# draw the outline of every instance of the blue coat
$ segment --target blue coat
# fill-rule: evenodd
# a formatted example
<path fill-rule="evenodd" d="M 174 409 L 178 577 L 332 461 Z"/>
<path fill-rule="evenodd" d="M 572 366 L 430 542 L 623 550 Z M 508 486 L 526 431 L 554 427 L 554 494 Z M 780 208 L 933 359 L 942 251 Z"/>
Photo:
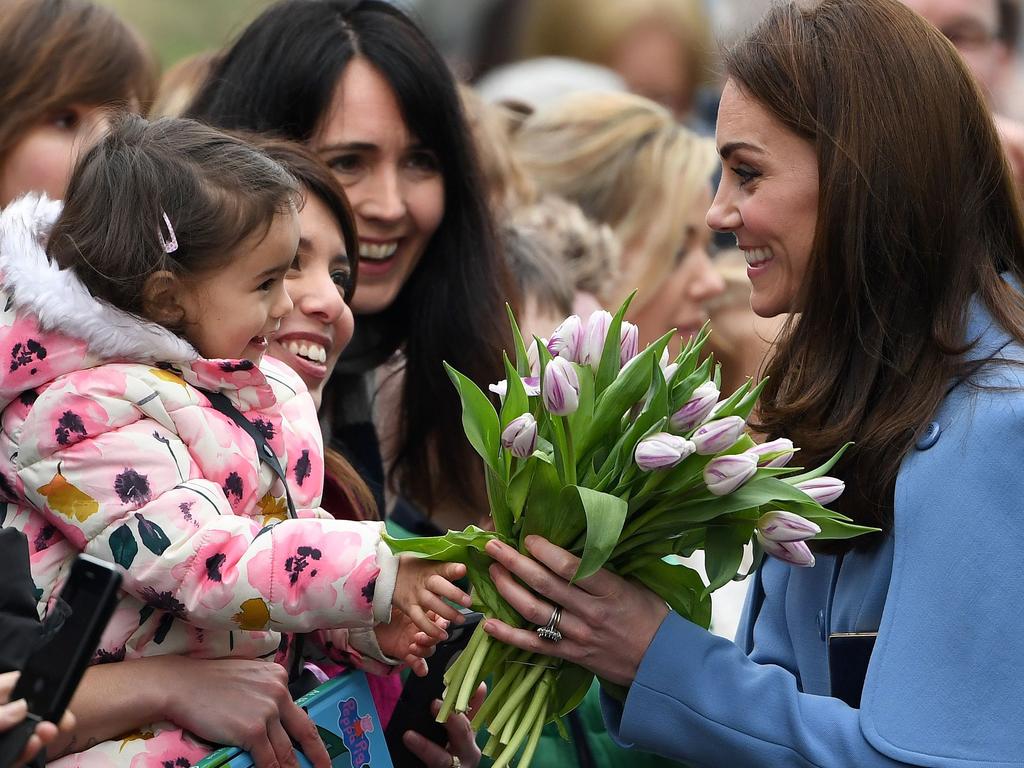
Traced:
<path fill-rule="evenodd" d="M 901 464 L 895 490 L 895 523 L 891 535 L 876 549 L 848 553 L 840 565 L 834 556 L 820 556 L 812 569 L 798 569 L 769 558 L 760 569 L 751 588 L 736 643 L 715 636 L 672 613 L 666 618 L 645 654 L 624 706 L 605 697 L 604 708 L 610 731 L 621 742 L 701 766 L 804 766 L 869 768 L 906 765 L 948 768 L 1024 766 L 1024 536 L 1024 351 L 976 303 L 971 310 L 967 338 L 980 340 L 968 356 L 977 359 L 993 353 L 1018 363 L 987 366 L 974 380 L 984 388 L 954 381 L 931 424 Z M 860 710 L 831 697 L 826 638 L 828 633 L 876 631 L 879 635 L 869 664 Z"/>

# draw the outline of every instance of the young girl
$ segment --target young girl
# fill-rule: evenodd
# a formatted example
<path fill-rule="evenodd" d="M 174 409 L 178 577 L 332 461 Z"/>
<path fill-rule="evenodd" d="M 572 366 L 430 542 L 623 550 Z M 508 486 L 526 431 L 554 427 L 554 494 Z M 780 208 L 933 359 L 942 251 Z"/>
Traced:
<path fill-rule="evenodd" d="M 125 568 L 124 597 L 101 642 L 97 662 L 179 653 L 200 657 L 292 660 L 294 646 L 281 632 L 319 632 L 310 638 L 340 659 L 397 663 L 392 657 L 424 656 L 443 631 L 427 612 L 456 621 L 457 613 L 440 596 L 468 605 L 468 597 L 446 580 L 461 577 L 462 569 L 394 558 L 380 538 L 380 524 L 335 521 L 318 508 L 324 468 L 314 406 L 300 378 L 284 366 L 262 358 L 268 341 L 293 306 L 282 284 L 298 247 L 297 186 L 291 176 L 258 150 L 193 121 L 125 118 L 79 162 L 63 207 L 44 198 L 23 197 L 0 215 L 0 270 L 4 307 L 0 322 L 0 346 L 10 358 L 0 361 L 1 491 L 10 503 L 1 524 L 22 529 L 30 540 L 33 574 L 43 604 L 52 601 L 75 554 L 83 550 Z M 192 763 L 210 750 L 175 730 L 157 725 L 143 732 L 147 738 L 95 746 L 98 764 Z M 392 603 L 404 613 L 402 620 L 372 632 L 370 626 L 389 619 Z"/>

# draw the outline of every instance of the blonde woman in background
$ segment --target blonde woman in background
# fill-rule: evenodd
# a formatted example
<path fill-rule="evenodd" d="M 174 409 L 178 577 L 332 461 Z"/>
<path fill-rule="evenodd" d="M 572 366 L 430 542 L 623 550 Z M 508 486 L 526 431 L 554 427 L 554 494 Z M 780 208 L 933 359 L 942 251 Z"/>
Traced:
<path fill-rule="evenodd" d="M 708 318 L 707 304 L 724 291 L 724 282 L 711 263 L 707 250 L 711 233 L 703 220 L 711 200 L 711 177 L 717 163 L 714 143 L 679 125 L 668 110 L 643 97 L 618 93 L 579 93 L 528 116 L 513 137 L 513 146 L 523 167 L 543 193 L 558 195 L 576 204 L 592 220 L 610 226 L 622 246 L 619 281 L 603 298 L 606 307 L 615 308 L 634 288 L 639 291 L 626 318 L 639 325 L 643 345 L 675 326 L 683 337 L 696 333 Z"/>
<path fill-rule="evenodd" d="M 528 5 L 523 26 L 521 50 L 523 58 L 550 56 L 567 57 L 605 66 L 619 74 L 631 91 L 664 105 L 680 121 L 691 113 L 697 91 L 711 80 L 710 58 L 714 48 L 710 24 L 702 0 L 532 0 Z"/>

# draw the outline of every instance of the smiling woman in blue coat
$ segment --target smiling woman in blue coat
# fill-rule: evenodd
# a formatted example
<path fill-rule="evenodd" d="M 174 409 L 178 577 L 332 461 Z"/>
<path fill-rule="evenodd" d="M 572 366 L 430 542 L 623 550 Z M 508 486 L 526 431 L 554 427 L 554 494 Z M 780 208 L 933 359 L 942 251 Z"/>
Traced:
<path fill-rule="evenodd" d="M 732 643 L 682 619 L 645 588 L 605 571 L 570 585 L 577 560 L 541 538 L 527 539 L 533 560 L 495 541 L 488 545 L 496 587 L 526 619 L 543 625 L 560 606 L 560 642 L 489 619 L 485 630 L 505 642 L 583 664 L 626 693 L 624 700 L 604 696 L 605 719 L 619 742 L 701 766 L 1009 768 L 1024 765 L 1024 620 L 1013 604 L 1024 592 L 1019 531 L 1024 527 L 1024 282 L 1024 230 L 1019 199 L 983 99 L 955 50 L 937 31 L 896 0 L 804 0 L 779 3 L 726 56 L 727 75 L 716 132 L 724 175 L 707 219 L 712 228 L 733 234 L 748 263 L 752 307 L 760 316 L 790 315 L 767 369 L 769 380 L 756 415 L 761 432 L 800 444 L 802 465 L 815 466 L 848 440 L 854 443 L 835 470 L 848 484 L 837 509 L 880 532 L 862 540 L 816 544 L 814 564 L 802 569 L 768 558 L 755 572 L 737 639 Z"/>

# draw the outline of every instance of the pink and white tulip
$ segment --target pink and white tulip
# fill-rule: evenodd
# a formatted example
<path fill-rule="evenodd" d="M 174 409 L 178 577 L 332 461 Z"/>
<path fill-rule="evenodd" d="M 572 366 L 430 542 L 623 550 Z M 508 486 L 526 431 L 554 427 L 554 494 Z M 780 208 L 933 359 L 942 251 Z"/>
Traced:
<path fill-rule="evenodd" d="M 538 423 L 532 414 L 526 413 L 509 422 L 501 436 L 501 445 L 512 453 L 516 458 L 525 459 L 532 455 L 536 448 L 538 436 Z"/>
<path fill-rule="evenodd" d="M 712 494 L 720 496 L 728 495 L 738 489 L 754 476 L 757 470 L 756 458 L 747 454 L 736 454 L 717 457 L 711 460 L 704 469 L 703 478 L 706 486 Z"/>
<path fill-rule="evenodd" d="M 719 390 L 713 381 L 706 381 L 696 388 L 688 401 L 670 417 L 672 428 L 680 432 L 690 431 L 708 418 L 718 401 L 720 395 Z"/>
<path fill-rule="evenodd" d="M 573 362 L 579 362 L 584 335 L 584 328 L 581 318 L 574 314 L 566 318 L 553 332 L 547 343 L 547 347 L 552 356 L 564 358 Z"/>
<path fill-rule="evenodd" d="M 799 515 L 781 510 L 764 513 L 757 521 L 756 528 L 762 539 L 775 542 L 791 542 L 807 540 L 817 535 L 821 530 L 817 524 Z"/>
<path fill-rule="evenodd" d="M 823 507 L 839 498 L 845 490 L 845 483 L 837 478 L 827 476 L 823 476 L 818 478 L 797 483 L 795 487 L 802 491 Z"/>
<path fill-rule="evenodd" d="M 588 365 L 596 371 L 599 366 L 605 343 L 612 320 L 612 315 L 604 310 L 597 310 L 591 314 L 586 324 L 578 361 L 584 365 Z"/>
<path fill-rule="evenodd" d="M 553 415 L 566 416 L 575 412 L 579 406 L 579 392 L 580 386 L 578 376 L 571 362 L 561 357 L 557 357 L 548 363 L 545 369 L 542 393 L 546 410 Z"/>
<path fill-rule="evenodd" d="M 789 463 L 796 449 L 792 441 L 786 438 L 780 438 L 760 444 L 748 450 L 747 452 L 758 457 L 759 466 L 772 467 L 782 467 Z"/>
<path fill-rule="evenodd" d="M 620 344 L 620 366 L 624 366 L 631 360 L 637 356 L 639 352 L 639 344 L 638 327 L 631 322 L 623 321 L 621 325 Z"/>
<path fill-rule="evenodd" d="M 681 437 L 665 432 L 660 432 L 648 436 L 639 441 L 634 453 L 634 458 L 639 468 L 644 471 L 653 471 L 667 469 L 675 466 L 694 453 L 695 448 L 692 442 Z"/>
<path fill-rule="evenodd" d="M 756 535 L 760 544 L 766 553 L 791 565 L 802 567 L 814 567 L 815 559 L 807 544 L 803 541 L 787 542 L 778 542 L 765 539 L 758 530 Z"/>
<path fill-rule="evenodd" d="M 738 416 L 731 416 L 725 418 L 705 423 L 696 430 L 690 438 L 695 444 L 697 453 L 703 455 L 713 455 L 729 448 L 743 435 L 746 425 L 744 420 Z M 756 458 L 751 457 L 754 462 L 756 468 Z"/>

